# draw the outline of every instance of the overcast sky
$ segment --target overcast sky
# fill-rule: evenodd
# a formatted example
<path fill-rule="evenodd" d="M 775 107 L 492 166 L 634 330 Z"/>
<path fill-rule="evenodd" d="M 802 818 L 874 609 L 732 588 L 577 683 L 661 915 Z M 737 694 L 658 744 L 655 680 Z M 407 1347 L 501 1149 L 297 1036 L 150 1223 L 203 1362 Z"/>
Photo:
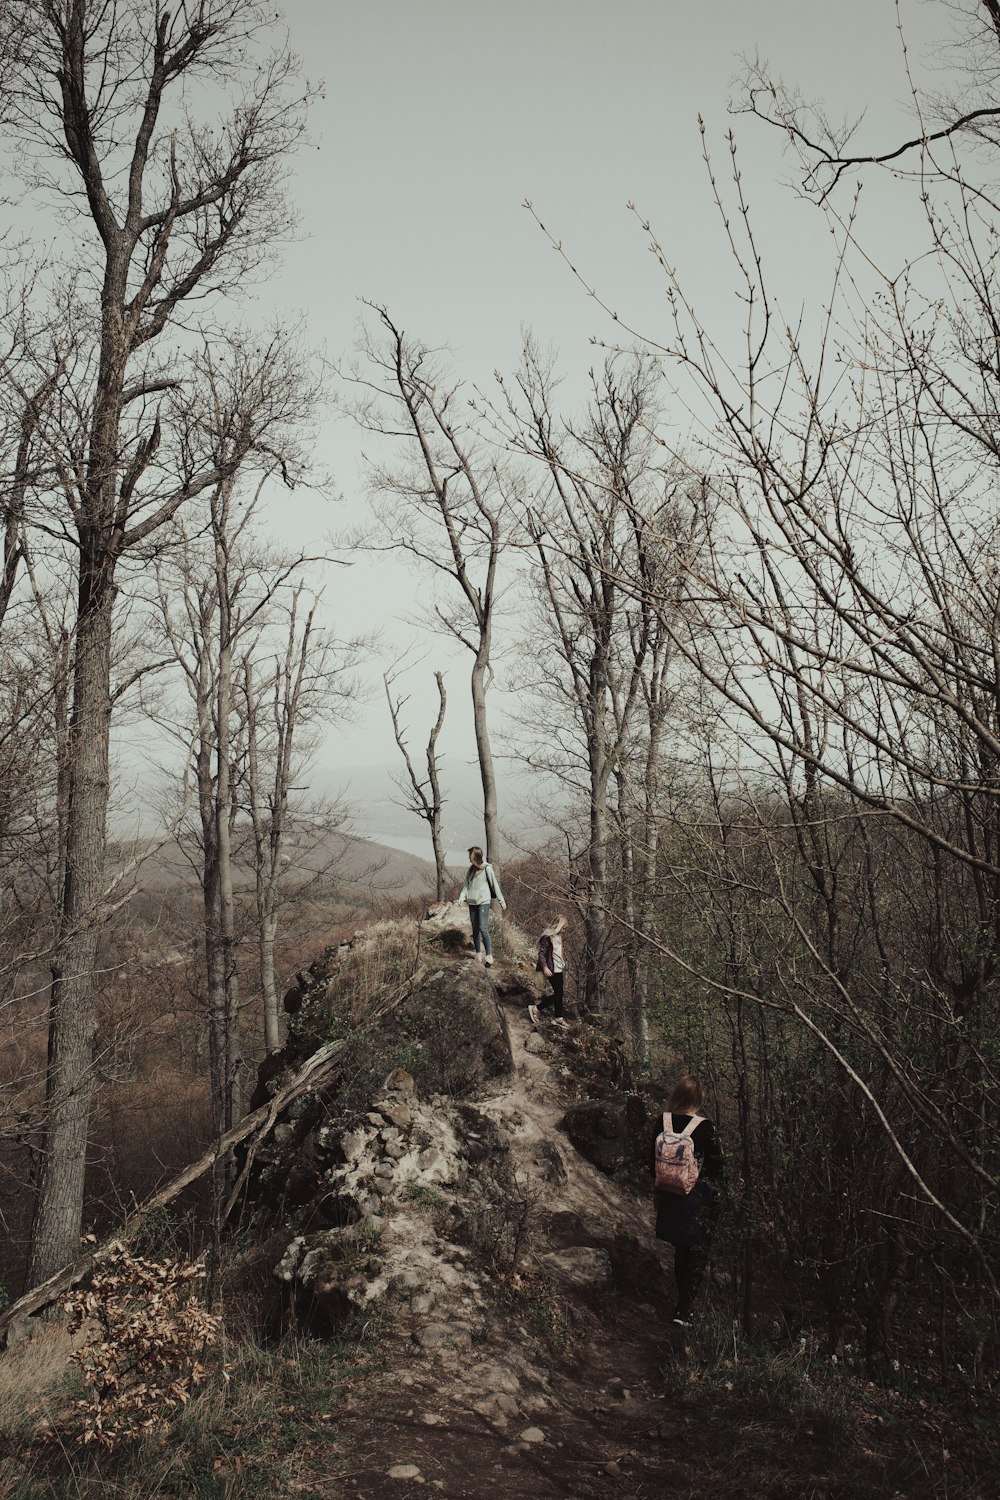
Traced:
<path fill-rule="evenodd" d="M 313 113 L 313 141 L 296 162 L 292 191 L 303 231 L 258 299 L 304 315 L 311 338 L 335 358 L 351 348 L 362 296 L 385 303 L 401 326 L 431 344 L 449 344 L 458 373 L 480 383 L 515 365 L 523 326 L 557 346 L 565 369 L 584 372 L 595 355 L 587 339 L 607 326 L 521 205 L 527 197 L 591 282 L 635 325 L 654 333 L 665 311 L 662 280 L 625 205 L 633 199 L 654 223 L 695 304 L 722 329 L 739 318 L 732 275 L 702 160 L 697 117 L 703 115 L 710 147 L 724 173 L 726 131 L 736 129 L 753 214 L 788 312 L 817 309 L 824 290 L 827 232 L 818 213 L 789 189 L 792 168 L 774 131 L 726 111 L 742 58 L 758 53 L 807 98 L 824 98 L 833 117 L 868 112 L 857 143 L 881 147 L 909 132 L 912 116 L 892 0 L 715 0 L 504 0 L 284 0 L 283 13 L 310 77 L 326 85 Z M 385 625 L 388 652 L 402 635 L 390 622 L 416 584 L 384 561 L 361 556 L 350 571 L 334 570 L 328 592 L 335 620 L 346 632 Z M 330 419 L 318 454 L 344 500 L 332 511 L 300 495 L 282 501 L 282 526 L 298 537 L 342 525 L 365 508 L 358 436 L 347 422 Z M 940 44 L 953 23 L 945 4 L 901 0 L 911 62 L 927 87 L 943 87 Z M 329 743 L 323 766 L 393 759 L 384 705 L 377 697 L 354 731 Z M 450 664 L 451 706 L 446 748 L 459 760 L 473 755 L 465 660 Z M 894 256 L 903 218 L 884 176 L 868 188 L 869 238 Z M 427 726 L 420 721 L 413 738 L 422 745 Z M 445 657 L 435 649 L 425 675 Z"/>

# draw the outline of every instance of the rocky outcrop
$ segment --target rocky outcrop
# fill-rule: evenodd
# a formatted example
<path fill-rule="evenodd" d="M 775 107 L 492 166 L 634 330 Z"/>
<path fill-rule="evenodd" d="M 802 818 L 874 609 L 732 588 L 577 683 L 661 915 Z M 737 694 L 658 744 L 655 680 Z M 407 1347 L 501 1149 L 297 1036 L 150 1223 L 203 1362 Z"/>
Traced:
<path fill-rule="evenodd" d="M 463 907 L 447 904 L 433 908 L 422 923 L 381 923 L 324 952 L 309 968 L 300 972 L 285 998 L 289 1029 L 283 1049 L 265 1060 L 249 1107 L 264 1105 L 284 1079 L 318 1049 L 336 1038 L 357 1039 L 357 1066 L 346 1065 L 344 1073 L 359 1078 L 364 1089 L 400 1065 L 412 1074 L 421 1093 L 441 1092 L 459 1098 L 512 1071 L 510 1040 L 499 993 L 510 999 L 523 986 L 526 997 L 533 992 L 534 976 L 526 962 L 488 969 L 469 956 L 452 957 L 453 941 L 461 954 L 469 936 Z M 365 1024 L 374 1006 L 394 989 L 406 991 L 403 999 L 377 1027 Z"/>
<path fill-rule="evenodd" d="M 513 1070 L 510 1035 L 498 988 L 510 997 L 535 978 L 525 960 L 490 969 L 463 953 L 468 928 L 464 908 L 443 904 L 418 925 L 380 924 L 323 955 L 292 987 L 287 1047 L 262 1069 L 258 1093 L 264 1102 L 288 1071 L 319 1045 L 341 1037 L 347 1046 L 344 1066 L 336 1084 L 296 1101 L 258 1152 L 249 1188 L 257 1227 L 271 1229 L 272 1267 L 286 1313 L 319 1333 L 330 1332 L 373 1303 L 385 1301 L 412 1319 L 413 1335 L 422 1348 L 461 1348 L 470 1341 L 483 1299 L 478 1278 L 503 1249 L 511 1210 L 509 1136 L 475 1106 L 476 1096 L 499 1085 Z M 400 1001 L 375 1024 L 364 1025 L 364 1013 L 383 1003 L 388 986 L 417 969 L 416 978 L 402 981 Z"/>
<path fill-rule="evenodd" d="M 642 1162 L 649 1126 L 649 1117 L 645 1101 L 635 1094 L 621 1094 L 604 1099 L 583 1101 L 570 1107 L 564 1116 L 563 1127 L 575 1148 L 592 1164 L 612 1175 L 622 1172 L 635 1173 L 637 1164 Z"/>
<path fill-rule="evenodd" d="M 412 1322 L 412 1338 L 424 1349 L 467 1347 L 484 1303 L 480 1279 L 489 1269 L 483 1259 L 480 1226 L 501 1211 L 508 1190 L 507 1149 L 495 1124 L 469 1104 L 457 1105 L 438 1094 L 422 1100 L 411 1075 L 398 1069 L 383 1083 L 366 1110 L 343 1131 L 321 1126 L 314 1140 L 313 1163 L 320 1171 L 313 1198 L 300 1209 L 287 1244 L 273 1270 L 284 1289 L 286 1306 L 298 1323 L 324 1335 L 343 1325 L 353 1313 L 385 1299 Z"/>
<path fill-rule="evenodd" d="M 494 966 L 479 964 L 469 952 L 465 909 L 446 904 L 433 909 L 422 924 L 380 924 L 326 954 L 297 977 L 291 996 L 288 1045 L 261 1073 L 260 1093 L 265 1101 L 302 1057 L 334 1042 L 344 1049 L 341 1073 L 325 1087 L 298 1097 L 258 1149 L 247 1193 L 283 1318 L 324 1336 L 381 1306 L 391 1313 L 393 1330 L 436 1359 L 459 1359 L 471 1351 L 486 1319 L 496 1312 L 496 1288 L 518 1268 L 549 1194 L 563 1194 L 569 1185 L 562 1151 L 547 1130 L 531 1129 L 511 1095 L 516 1083 L 508 1018 L 538 990 L 527 940 L 506 928 Z M 534 1245 L 535 1270 L 567 1296 L 601 1298 L 618 1271 L 605 1228 Z M 604 1171 L 617 1171 L 635 1152 L 635 1132 L 643 1130 L 632 1101 L 624 1097 L 571 1107 L 564 1123 L 574 1145 Z M 535 1036 L 519 1028 L 519 1053 Z"/>

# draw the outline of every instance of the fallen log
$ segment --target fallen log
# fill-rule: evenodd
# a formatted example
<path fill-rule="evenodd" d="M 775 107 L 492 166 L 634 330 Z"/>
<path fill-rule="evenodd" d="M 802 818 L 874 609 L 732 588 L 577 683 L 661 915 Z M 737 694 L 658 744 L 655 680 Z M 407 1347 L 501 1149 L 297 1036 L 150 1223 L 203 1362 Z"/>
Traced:
<path fill-rule="evenodd" d="M 51 1306 L 61 1296 L 122 1248 L 132 1242 L 149 1216 L 176 1198 L 186 1188 L 210 1170 L 235 1147 L 249 1140 L 251 1157 L 289 1105 L 303 1094 L 335 1077 L 347 1042 L 340 1040 L 325 1044 L 309 1057 L 292 1079 L 269 1100 L 216 1140 L 203 1154 L 139 1205 L 123 1227 L 8 1306 L 0 1315 L 0 1349 L 6 1348 L 10 1330 L 15 1324 Z M 427 971 L 422 967 L 375 1007 L 361 1029 L 367 1031 L 396 1008 L 423 979 Z M 249 1160 L 222 1213 L 223 1220 L 227 1217 L 247 1176 Z"/>

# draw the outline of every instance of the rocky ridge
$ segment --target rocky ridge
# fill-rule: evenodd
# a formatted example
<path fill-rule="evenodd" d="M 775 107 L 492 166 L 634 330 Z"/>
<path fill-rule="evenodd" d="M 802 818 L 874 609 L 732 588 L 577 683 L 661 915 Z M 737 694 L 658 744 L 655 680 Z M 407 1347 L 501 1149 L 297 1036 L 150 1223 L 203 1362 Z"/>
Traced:
<path fill-rule="evenodd" d="M 553 1344 L 537 1325 L 538 1302 L 556 1323 L 562 1306 L 605 1297 L 638 1276 L 660 1279 L 659 1261 L 638 1240 L 649 1233 L 645 1205 L 578 1154 L 561 1127 L 571 1097 L 561 1065 L 575 1030 L 537 1030 L 528 1019 L 527 1006 L 542 990 L 527 942 L 508 927 L 501 957 L 490 970 L 466 951 L 464 910 L 435 907 L 421 927 L 413 950 L 432 964 L 384 1027 L 404 1046 L 413 1068 L 397 1065 L 346 1115 L 341 1098 L 319 1093 L 296 1103 L 296 1117 L 278 1125 L 254 1184 L 257 1213 L 287 1223 L 268 1239 L 283 1314 L 320 1336 L 348 1327 L 354 1318 L 386 1315 L 395 1379 L 419 1385 L 429 1377 L 438 1403 L 446 1395 L 522 1445 L 546 1441 L 537 1425 L 555 1408 Z M 366 963 L 364 948 L 388 936 L 374 929 L 299 978 L 287 1052 L 292 1062 L 317 1034 L 317 1015 L 336 1016 L 351 969 Z M 441 1020 L 450 1045 L 437 1034 Z"/>

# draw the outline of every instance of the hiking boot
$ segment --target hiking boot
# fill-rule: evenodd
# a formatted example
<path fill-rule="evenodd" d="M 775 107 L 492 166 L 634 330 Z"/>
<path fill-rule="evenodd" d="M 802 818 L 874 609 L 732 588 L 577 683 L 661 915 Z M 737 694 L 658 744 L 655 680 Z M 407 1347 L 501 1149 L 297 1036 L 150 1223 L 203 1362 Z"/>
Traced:
<path fill-rule="evenodd" d="M 492 966 L 494 961 L 492 955 L 485 955 L 484 962 L 486 966 Z"/>
<path fill-rule="evenodd" d="M 530 1020 L 533 1026 L 538 1027 L 540 1023 L 540 1015 L 537 1007 L 534 1003 L 529 1003 L 527 1009 Z"/>

